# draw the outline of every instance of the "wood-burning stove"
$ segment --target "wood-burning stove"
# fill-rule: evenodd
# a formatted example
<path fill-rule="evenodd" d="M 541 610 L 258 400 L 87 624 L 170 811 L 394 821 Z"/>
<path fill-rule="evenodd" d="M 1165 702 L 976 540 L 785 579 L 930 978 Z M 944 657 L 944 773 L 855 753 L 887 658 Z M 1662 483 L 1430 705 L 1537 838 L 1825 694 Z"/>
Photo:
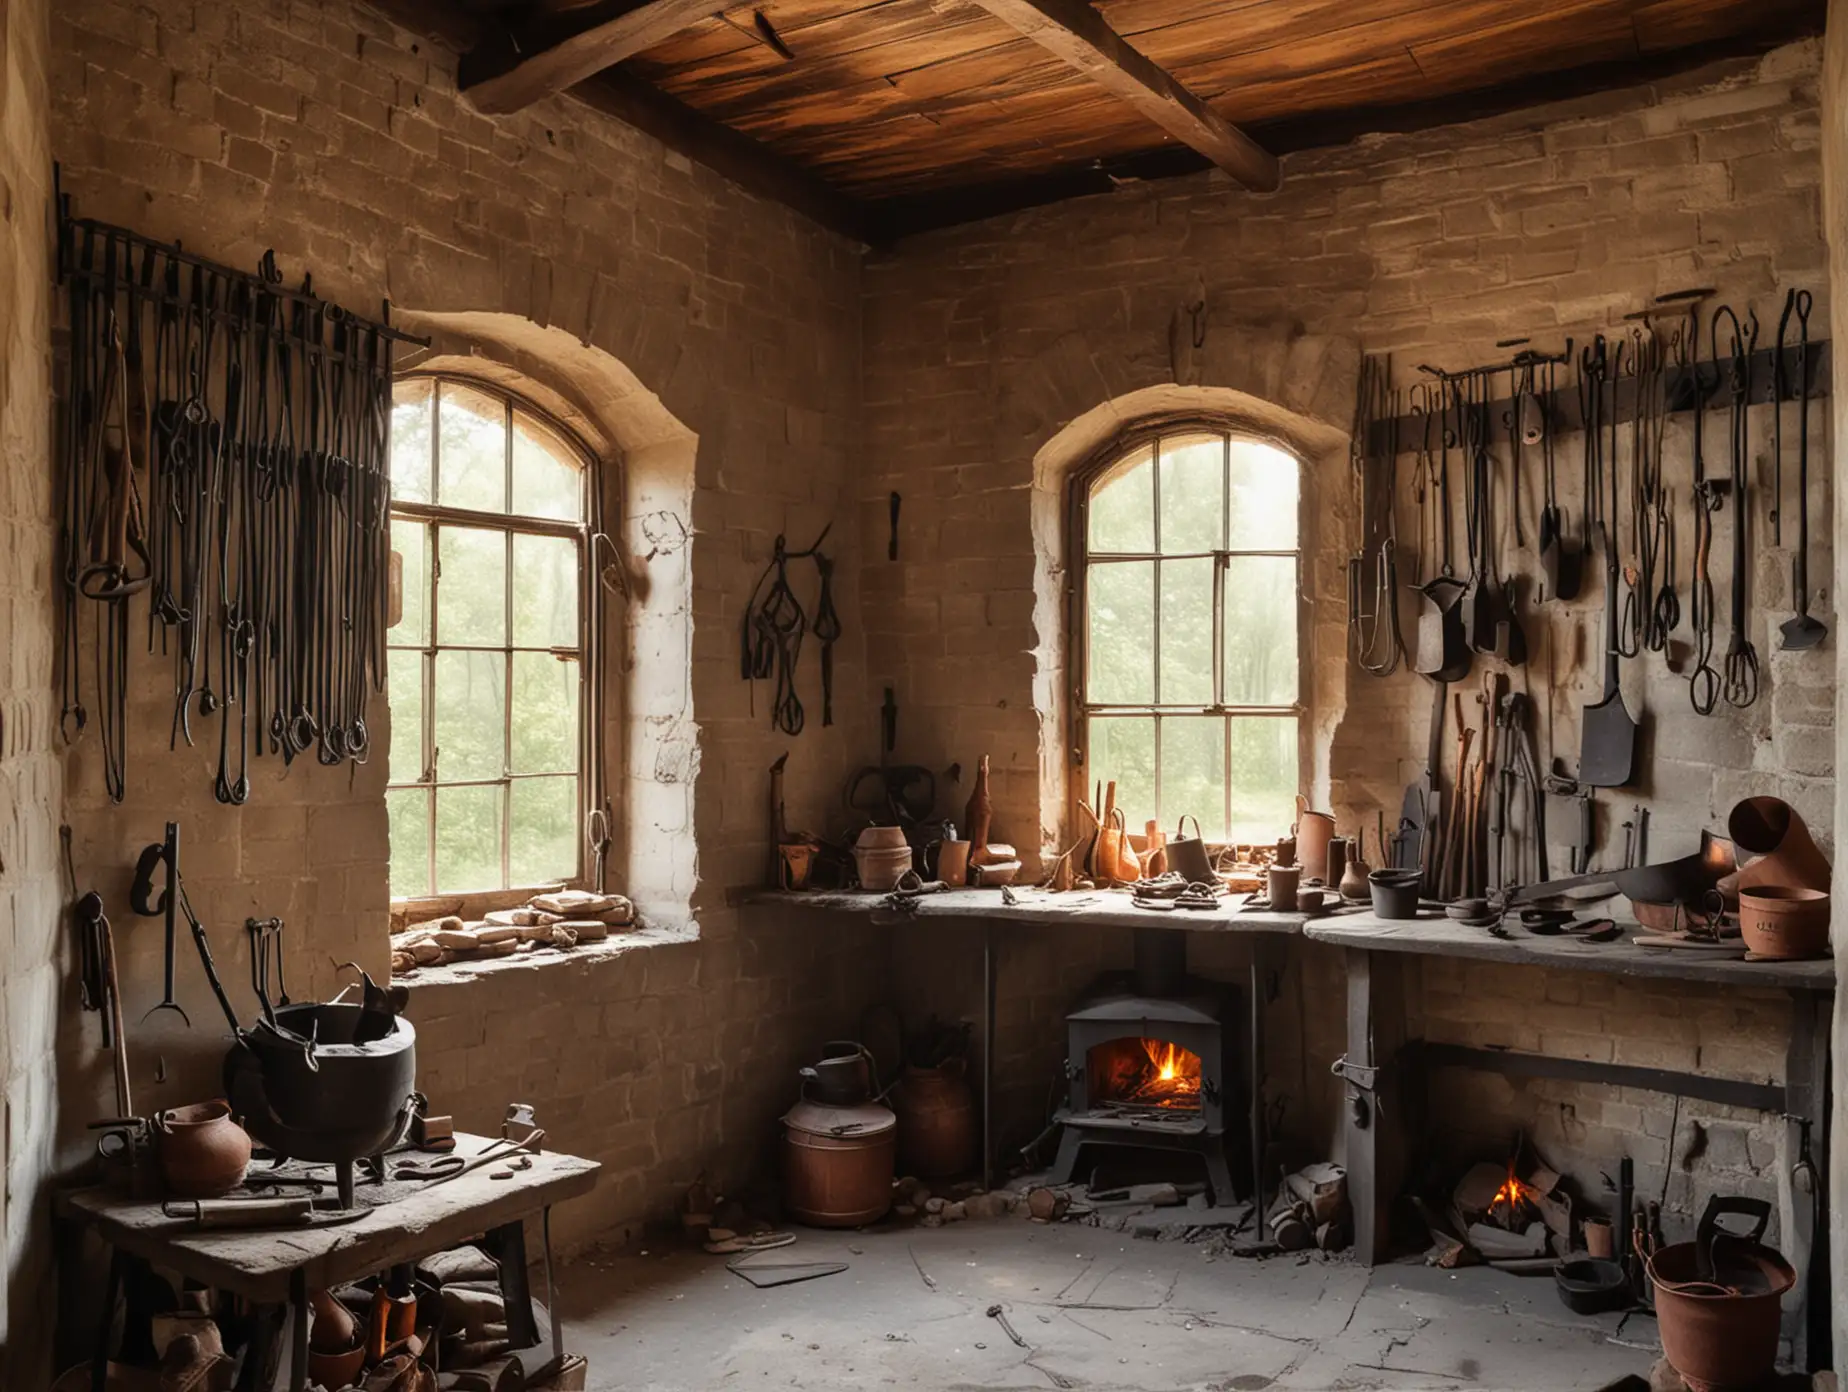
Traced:
<path fill-rule="evenodd" d="M 1240 1185 L 1235 1185 L 1224 1140 L 1229 1126 L 1242 1127 L 1249 1102 L 1233 1054 L 1244 1006 L 1237 988 L 1192 977 L 1186 970 L 1186 934 L 1181 930 L 1149 928 L 1136 931 L 1134 972 L 1100 981 L 1084 1004 L 1067 1015 L 1066 1103 L 1055 1115 L 1063 1127 L 1052 1182 L 1071 1181 L 1083 1146 L 1112 1145 L 1197 1155 L 1204 1163 L 1213 1203 L 1229 1203 L 1250 1181 L 1241 1164 Z"/>

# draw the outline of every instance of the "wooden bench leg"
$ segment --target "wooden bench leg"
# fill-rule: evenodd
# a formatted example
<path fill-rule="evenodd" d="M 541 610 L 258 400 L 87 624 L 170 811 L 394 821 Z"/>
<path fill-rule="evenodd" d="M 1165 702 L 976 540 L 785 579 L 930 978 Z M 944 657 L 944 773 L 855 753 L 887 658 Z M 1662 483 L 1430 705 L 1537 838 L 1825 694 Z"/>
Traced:
<path fill-rule="evenodd" d="M 1355 1255 L 1369 1267 L 1389 1257 L 1391 1210 L 1403 1177 L 1403 1096 L 1398 1086 L 1397 1067 L 1404 1036 L 1404 1005 L 1400 960 L 1393 955 L 1351 948 L 1346 951 L 1348 1010 L 1347 1053 L 1334 1070 L 1346 1080 L 1346 1157 L 1349 1194 L 1354 1214 Z"/>

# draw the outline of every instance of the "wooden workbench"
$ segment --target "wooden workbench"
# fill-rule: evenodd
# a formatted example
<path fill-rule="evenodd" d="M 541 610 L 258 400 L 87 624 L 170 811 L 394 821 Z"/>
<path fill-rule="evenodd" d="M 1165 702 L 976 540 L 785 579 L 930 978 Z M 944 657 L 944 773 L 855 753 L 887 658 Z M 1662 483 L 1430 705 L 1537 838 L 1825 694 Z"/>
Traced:
<path fill-rule="evenodd" d="M 1245 909 L 1248 895 L 1227 895 L 1214 910 L 1152 910 L 1135 907 L 1127 890 L 1053 891 L 1019 887 L 1012 889 L 1013 904 L 1005 901 L 999 888 L 958 888 L 895 901 L 890 895 L 857 891 L 749 891 L 738 897 L 740 903 L 855 915 L 876 924 L 895 925 L 916 919 L 957 920 L 983 926 L 982 1105 L 982 1158 L 984 1186 L 992 1188 L 995 1180 L 991 1101 L 994 1091 L 997 974 L 996 925 L 1030 926 L 1048 929 L 1083 927 L 1171 930 L 1193 933 L 1249 935 L 1251 939 L 1249 1035 L 1244 1048 L 1251 1110 L 1248 1135 L 1253 1175 L 1261 1182 L 1266 1141 L 1263 1085 L 1265 981 L 1274 964 L 1274 949 L 1280 941 L 1301 932 L 1306 915 Z"/>
<path fill-rule="evenodd" d="M 199 1231 L 164 1215 L 160 1203 L 131 1199 L 103 1186 L 60 1192 L 55 1201 L 59 1214 L 93 1228 L 112 1249 L 110 1289 L 105 1305 L 105 1333 L 97 1349 L 99 1370 L 117 1292 L 130 1259 L 174 1270 L 201 1284 L 240 1296 L 259 1306 L 293 1307 L 292 1389 L 302 1389 L 306 1380 L 307 1291 L 330 1288 L 480 1237 L 499 1261 L 510 1336 L 517 1350 L 540 1350 L 527 1371 L 556 1362 L 560 1354 L 547 1228 L 544 1258 L 553 1328 L 542 1336 L 533 1319 L 527 1281 L 523 1221 L 562 1200 L 591 1192 L 600 1164 L 565 1154 L 541 1153 L 502 1180 L 491 1176 L 503 1166 L 488 1165 L 367 1210 L 352 1222 L 261 1230 Z M 488 1138 L 458 1132 L 456 1153 L 471 1157 L 491 1143 Z M 364 1206 L 368 1187 L 359 1185 L 359 1203 Z"/>
<path fill-rule="evenodd" d="M 1811 1335 L 1821 1338 L 1828 1311 L 1809 1299 L 1810 1288 L 1826 1289 L 1826 1242 L 1816 1240 L 1820 1177 L 1828 1173 L 1827 1089 L 1830 1021 L 1836 982 L 1834 961 L 1750 962 L 1686 950 L 1641 948 L 1632 943 L 1638 925 L 1616 917 L 1623 936 L 1607 943 L 1531 934 L 1512 916 L 1499 936 L 1426 909 L 1414 920 L 1383 920 L 1369 913 L 1309 922 L 1304 936 L 1347 950 L 1347 1052 L 1335 1067 L 1347 1084 L 1346 1152 L 1357 1256 L 1370 1264 L 1388 1257 L 1389 1209 L 1399 1191 L 1427 1074 L 1431 1069 L 1454 1067 L 1647 1090 L 1757 1110 L 1783 1118 L 1786 1154 L 1793 1160 L 1808 1155 L 1818 1179 L 1807 1194 L 1794 1182 L 1783 1250 L 1800 1275 L 1795 1298 L 1787 1303 L 1785 1332 L 1802 1367 Z M 1784 991 L 1791 996 L 1792 1019 L 1782 1083 L 1428 1041 L 1407 1037 L 1401 963 L 1407 954 L 1462 958 L 1517 966 L 1596 972 L 1636 980 L 1698 983 Z"/>

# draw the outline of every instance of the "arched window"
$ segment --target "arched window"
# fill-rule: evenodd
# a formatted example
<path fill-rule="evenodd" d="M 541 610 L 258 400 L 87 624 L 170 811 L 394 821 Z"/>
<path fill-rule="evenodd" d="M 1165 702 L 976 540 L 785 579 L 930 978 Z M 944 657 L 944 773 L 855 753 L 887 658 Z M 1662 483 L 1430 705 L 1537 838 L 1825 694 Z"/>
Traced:
<path fill-rule="evenodd" d="M 1300 467 L 1293 456 L 1269 441 L 1194 424 L 1147 430 L 1127 437 L 1073 484 L 1075 686 L 1081 796 L 1089 800 L 1097 783 L 1114 781 L 1132 833 L 1154 818 L 1172 835 L 1181 815 L 1196 816 L 1208 841 L 1249 842 L 1275 837 L 1290 824 L 1299 783 Z"/>
<path fill-rule="evenodd" d="M 392 416 L 392 541 L 401 572 L 402 616 L 388 632 L 391 738 L 388 798 L 391 834 L 390 882 L 393 896 L 410 898 L 551 884 L 582 875 L 583 795 L 579 780 L 595 754 L 586 720 L 585 678 L 593 648 L 586 583 L 592 502 L 590 461 L 584 451 L 522 401 L 479 383 L 426 375 L 399 381 Z"/>

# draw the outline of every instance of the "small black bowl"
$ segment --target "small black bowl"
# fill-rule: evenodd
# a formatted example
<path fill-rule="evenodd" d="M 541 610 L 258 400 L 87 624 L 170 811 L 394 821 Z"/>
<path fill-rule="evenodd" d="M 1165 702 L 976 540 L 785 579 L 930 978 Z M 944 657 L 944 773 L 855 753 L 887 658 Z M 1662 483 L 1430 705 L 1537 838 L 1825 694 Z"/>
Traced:
<path fill-rule="evenodd" d="M 1576 1314 L 1593 1315 L 1625 1308 L 1632 1303 L 1632 1292 L 1623 1267 L 1615 1261 L 1586 1257 L 1561 1262 L 1555 1270 L 1556 1283 L 1562 1302 Z"/>

